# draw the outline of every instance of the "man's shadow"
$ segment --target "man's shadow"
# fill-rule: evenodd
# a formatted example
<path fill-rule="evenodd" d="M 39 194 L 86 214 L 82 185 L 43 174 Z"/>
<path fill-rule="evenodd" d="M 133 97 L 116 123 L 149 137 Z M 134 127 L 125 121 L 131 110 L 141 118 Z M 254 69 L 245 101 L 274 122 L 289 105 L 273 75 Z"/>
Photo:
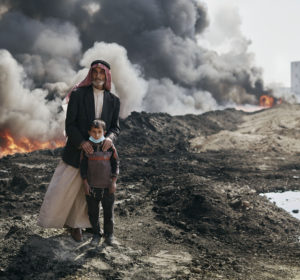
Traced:
<path fill-rule="evenodd" d="M 98 244 L 92 243 L 92 234 L 85 234 L 83 242 L 78 243 L 73 240 L 67 232 L 48 238 L 44 238 L 36 234 L 30 235 L 14 257 L 12 257 L 7 267 L 0 272 L 0 279 L 55 279 L 64 278 L 76 274 L 77 271 L 89 265 L 89 262 L 94 258 L 96 258 L 98 262 L 99 270 L 103 269 L 103 272 L 111 270 L 110 265 L 105 263 L 105 257 L 102 250 L 107 246 L 103 242 Z M 8 238 L 19 238 L 15 234 L 5 237 Z"/>

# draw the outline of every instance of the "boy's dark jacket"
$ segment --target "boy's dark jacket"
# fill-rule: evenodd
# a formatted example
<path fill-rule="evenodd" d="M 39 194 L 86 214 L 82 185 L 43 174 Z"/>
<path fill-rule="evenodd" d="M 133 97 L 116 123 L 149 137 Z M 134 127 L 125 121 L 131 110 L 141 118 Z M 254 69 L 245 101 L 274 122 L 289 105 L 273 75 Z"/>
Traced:
<path fill-rule="evenodd" d="M 91 187 L 102 188 L 106 188 L 110 187 L 111 183 L 111 177 L 117 177 L 119 173 L 119 161 L 117 151 L 115 147 L 113 146 L 105 152 L 102 151 L 103 142 L 96 144 L 90 141 L 94 150 L 94 154 L 88 155 L 82 151 L 81 153 L 80 168 L 80 172 L 82 179 L 86 179 Z"/>
<path fill-rule="evenodd" d="M 68 138 L 66 145 L 63 151 L 62 158 L 64 162 L 76 168 L 79 168 L 80 160 L 80 153 L 81 151 L 80 146 L 82 142 L 88 140 L 89 136 L 88 133 L 89 125 L 95 118 L 95 110 L 93 90 L 92 86 L 79 88 L 72 92 L 68 105 L 65 127 Z M 106 124 L 106 133 L 105 137 L 108 137 L 115 141 L 120 132 L 119 121 L 120 99 L 107 90 L 104 90 L 103 106 L 101 118 Z"/>

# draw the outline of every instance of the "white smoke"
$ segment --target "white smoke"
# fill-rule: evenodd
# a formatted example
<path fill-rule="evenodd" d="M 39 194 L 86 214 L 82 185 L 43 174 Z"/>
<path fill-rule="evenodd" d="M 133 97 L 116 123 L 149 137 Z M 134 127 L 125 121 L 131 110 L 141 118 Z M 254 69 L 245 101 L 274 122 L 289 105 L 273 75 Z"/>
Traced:
<path fill-rule="evenodd" d="M 74 26 L 69 23 L 62 23 L 56 20 L 51 20 L 47 20 L 43 23 L 42 30 L 36 38 L 34 43 L 32 47 L 33 51 L 40 54 L 49 55 L 52 57 L 61 56 L 70 59 L 81 52 L 81 43 L 79 39 L 79 34 L 77 30 Z"/>
<path fill-rule="evenodd" d="M 14 137 L 28 137 L 31 139 L 39 140 L 43 141 L 61 138 L 63 134 L 64 113 L 58 113 L 58 108 L 60 104 L 60 100 L 47 101 L 45 98 L 48 93 L 47 90 L 39 89 L 30 90 L 24 87 L 26 76 L 23 67 L 19 64 L 16 61 L 7 50 L 2 49 L 0 52 L 0 130 L 6 130 L 8 127 Z"/>
<path fill-rule="evenodd" d="M 121 105 L 120 116 L 125 117 L 133 111 L 139 111 L 144 110 L 150 112 L 166 112 L 173 115 L 177 115 L 191 113 L 201 113 L 208 110 L 212 110 L 218 108 L 217 103 L 210 93 L 206 91 L 192 90 L 188 90 L 178 85 L 174 84 L 172 80 L 165 78 L 159 80 L 155 79 L 146 80 L 142 75 L 140 70 L 137 65 L 132 64 L 127 57 L 127 52 L 125 48 L 115 43 L 109 44 L 102 42 L 96 42 L 93 47 L 84 53 L 80 63 L 85 68 L 85 76 L 92 61 L 101 58 L 110 63 L 112 75 L 113 91 L 120 97 Z M 83 75 L 77 75 L 83 80 Z M 77 82 L 81 81 L 78 78 Z"/>
<path fill-rule="evenodd" d="M 84 53 L 80 63 L 83 67 L 89 68 L 92 61 L 96 60 L 101 58 L 106 61 L 111 65 L 112 81 L 116 93 L 120 98 L 121 102 L 120 117 L 126 117 L 132 110 L 138 111 L 142 110 L 142 102 L 147 90 L 147 82 L 141 77 L 141 73 L 137 65 L 133 65 L 129 60 L 127 56 L 127 52 L 125 48 L 115 43 L 108 44 L 103 42 L 96 42 L 93 47 L 88 50 Z"/>
<path fill-rule="evenodd" d="M 217 9 L 207 10 L 210 15 L 210 23 L 204 32 L 198 35 L 197 38 L 199 45 L 207 49 L 214 50 L 218 53 L 221 54 L 232 52 L 245 53 L 248 47 L 251 43 L 242 33 L 241 30 L 242 20 L 240 16 L 239 11 L 236 5 L 232 4 L 228 1 L 225 3 L 218 3 Z"/>
<path fill-rule="evenodd" d="M 88 13 L 91 17 L 98 12 L 101 8 L 100 4 L 95 2 L 92 2 L 82 5 L 82 8 L 88 12 Z"/>

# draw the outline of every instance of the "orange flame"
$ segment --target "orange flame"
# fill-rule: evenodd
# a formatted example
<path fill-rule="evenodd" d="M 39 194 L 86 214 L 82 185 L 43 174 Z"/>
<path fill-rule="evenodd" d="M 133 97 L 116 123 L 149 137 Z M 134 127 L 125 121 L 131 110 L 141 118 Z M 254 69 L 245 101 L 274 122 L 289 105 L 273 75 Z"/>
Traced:
<path fill-rule="evenodd" d="M 282 99 L 280 98 L 278 99 L 268 95 L 262 95 L 259 100 L 260 106 L 267 108 L 271 107 L 277 104 L 281 104 L 282 103 Z"/>
<path fill-rule="evenodd" d="M 259 103 L 260 101 L 260 106 L 265 107 L 272 107 L 274 104 L 274 98 L 271 96 L 266 95 L 262 95 L 260 98 Z"/>
<path fill-rule="evenodd" d="M 35 150 L 46 149 L 53 149 L 59 147 L 61 147 L 65 145 L 65 141 L 63 140 L 56 140 L 44 142 L 40 142 L 36 140 L 31 140 L 25 137 L 21 137 L 20 139 L 14 139 L 10 133 L 9 131 L 5 130 L 0 132 L 0 157 L 2 157 L 6 155 L 17 153 L 25 153 L 30 152 Z"/>

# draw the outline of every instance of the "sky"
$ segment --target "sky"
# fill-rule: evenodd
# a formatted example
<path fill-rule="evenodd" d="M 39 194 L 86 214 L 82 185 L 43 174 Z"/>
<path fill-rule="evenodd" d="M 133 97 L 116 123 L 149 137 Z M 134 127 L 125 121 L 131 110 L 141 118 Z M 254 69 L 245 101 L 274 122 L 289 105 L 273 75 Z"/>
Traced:
<path fill-rule="evenodd" d="M 218 17 L 222 11 L 228 11 L 228 20 L 230 20 L 230 13 L 240 16 L 240 30 L 243 35 L 250 40 L 249 51 L 254 53 L 255 64 L 263 68 L 263 78 L 266 84 L 271 84 L 276 83 L 286 87 L 290 87 L 290 61 L 300 61 L 300 36 L 298 36 L 300 23 L 300 1 L 296 0 L 205 0 L 208 10 L 210 24 L 206 32 L 208 33 L 215 29 L 218 19 Z M 216 43 L 215 48 L 220 48 Z"/>

